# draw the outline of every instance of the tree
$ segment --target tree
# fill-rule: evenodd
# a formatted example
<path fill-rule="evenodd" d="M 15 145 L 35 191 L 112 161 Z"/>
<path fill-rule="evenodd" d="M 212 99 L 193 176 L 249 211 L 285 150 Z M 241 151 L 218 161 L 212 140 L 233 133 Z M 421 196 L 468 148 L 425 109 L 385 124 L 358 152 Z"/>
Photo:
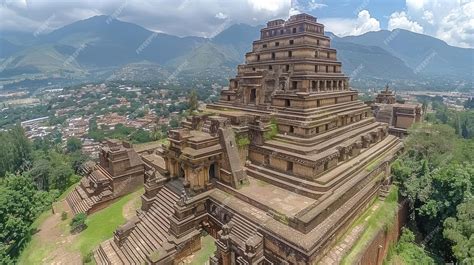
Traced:
<path fill-rule="evenodd" d="M 74 171 L 76 174 L 79 173 L 81 167 L 87 160 L 87 156 L 82 153 L 83 152 L 78 151 L 70 154 L 69 154 L 71 162 L 71 166 Z"/>
<path fill-rule="evenodd" d="M 71 137 L 67 139 L 66 147 L 66 151 L 69 153 L 72 153 L 81 150 L 82 146 L 82 144 L 81 140 L 75 137 Z"/>
<path fill-rule="evenodd" d="M 48 207 L 49 207 L 58 193 L 49 193 L 42 191 L 38 191 L 35 185 L 29 177 L 21 175 L 14 175 L 8 174 L 4 179 L 0 181 L 0 263 L 4 264 L 3 261 L 11 260 L 18 256 L 19 252 L 31 236 L 30 226 L 35 218 Z"/>
<path fill-rule="evenodd" d="M 0 142 L 2 143 L 0 146 L 0 152 L 3 156 L 0 156 L 0 177 L 4 176 L 6 172 L 22 172 L 26 170 L 30 166 L 32 157 L 32 149 L 31 144 L 27 137 L 25 136 L 25 132 L 21 126 L 18 125 L 6 132 L 0 132 Z"/>
<path fill-rule="evenodd" d="M 132 142 L 137 143 L 142 143 L 149 142 L 152 140 L 150 136 L 150 133 L 142 129 L 139 129 L 131 135 L 131 138 Z"/>
<path fill-rule="evenodd" d="M 418 246 L 415 242 L 415 236 L 412 231 L 406 228 L 402 228 L 401 236 L 395 248 L 395 254 L 402 259 L 404 264 L 435 264 L 435 262 L 426 252 L 422 247 Z"/>
<path fill-rule="evenodd" d="M 161 130 L 162 129 L 157 126 L 155 126 L 152 130 L 152 132 L 150 134 L 151 139 L 154 141 L 161 140 L 159 139 L 163 138 L 163 134 Z"/>
<path fill-rule="evenodd" d="M 172 128 L 178 128 L 180 124 L 179 120 L 177 118 L 173 118 L 173 120 L 172 118 L 169 124 L 171 127 Z"/>
<path fill-rule="evenodd" d="M 433 253 L 437 253 L 447 261 L 452 261 L 455 249 L 451 252 L 451 242 L 442 231 L 445 220 L 455 217 L 457 213 L 457 207 L 468 198 L 472 197 L 474 190 L 474 155 L 472 151 L 474 147 L 474 141 L 460 138 L 450 126 L 438 124 L 420 124 L 413 127 L 405 142 L 407 151 L 391 166 L 395 181 L 400 187 L 400 193 L 410 201 L 411 216 L 421 237 L 425 239 L 425 243 Z M 440 233 L 433 231 L 441 231 Z"/>
<path fill-rule="evenodd" d="M 444 223 L 445 228 L 443 233 L 446 238 L 453 242 L 453 251 L 454 255 L 461 264 L 474 264 L 474 198 L 470 197 L 466 202 L 464 202 L 457 207 L 457 213 L 456 217 L 451 217 L 446 219 Z"/>
<path fill-rule="evenodd" d="M 31 178 L 36 184 L 37 188 L 41 190 L 49 190 L 51 169 L 51 164 L 48 159 L 41 158 L 39 159 L 34 161 L 34 162 L 32 167 L 28 173 Z"/>
<path fill-rule="evenodd" d="M 196 92 L 196 90 L 192 90 L 189 95 L 188 100 L 188 109 L 191 114 L 198 109 L 198 96 Z"/>

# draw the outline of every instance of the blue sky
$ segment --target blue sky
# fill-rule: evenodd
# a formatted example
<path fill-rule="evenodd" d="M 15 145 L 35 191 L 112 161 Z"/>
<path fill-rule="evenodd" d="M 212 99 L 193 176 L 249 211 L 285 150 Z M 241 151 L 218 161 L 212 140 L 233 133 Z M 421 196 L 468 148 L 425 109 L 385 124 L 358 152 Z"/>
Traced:
<path fill-rule="evenodd" d="M 230 25 L 237 23 L 244 23 L 254 25 L 262 25 L 269 20 L 279 18 L 287 19 L 290 15 L 302 12 L 309 13 L 319 18 L 328 30 L 340 36 L 364 34 L 369 31 L 377 31 L 383 29 L 391 30 L 401 28 L 439 38 L 451 45 L 463 47 L 474 47 L 474 0 L 0 0 L 0 30 L 16 30 L 43 34 L 75 21 L 98 15 L 107 15 L 125 21 L 134 23 L 157 32 L 163 32 L 181 36 L 195 36 L 212 37 Z"/>

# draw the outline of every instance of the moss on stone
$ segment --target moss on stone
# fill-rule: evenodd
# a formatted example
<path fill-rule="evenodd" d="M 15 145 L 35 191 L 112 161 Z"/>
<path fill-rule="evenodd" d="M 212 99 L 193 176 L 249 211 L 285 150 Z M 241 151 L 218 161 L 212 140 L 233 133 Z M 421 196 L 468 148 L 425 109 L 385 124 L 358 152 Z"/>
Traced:
<path fill-rule="evenodd" d="M 276 122 L 273 119 L 270 124 L 270 130 L 265 132 L 264 135 L 264 139 L 266 140 L 270 140 L 274 138 L 278 133 L 278 130 Z"/>
<path fill-rule="evenodd" d="M 236 141 L 239 148 L 243 148 L 249 145 L 250 143 L 250 139 L 246 136 L 236 136 Z"/>
<path fill-rule="evenodd" d="M 392 227 L 398 207 L 398 186 L 393 186 L 384 201 L 377 200 L 373 205 L 378 204 L 378 207 L 373 212 L 372 207 L 369 208 L 354 222 L 353 227 L 357 225 L 364 224 L 364 233 L 361 234 L 357 242 L 353 245 L 351 249 L 343 259 L 341 264 L 353 264 L 362 251 L 364 251 L 367 246 L 377 234 L 382 229 L 386 230 Z"/>

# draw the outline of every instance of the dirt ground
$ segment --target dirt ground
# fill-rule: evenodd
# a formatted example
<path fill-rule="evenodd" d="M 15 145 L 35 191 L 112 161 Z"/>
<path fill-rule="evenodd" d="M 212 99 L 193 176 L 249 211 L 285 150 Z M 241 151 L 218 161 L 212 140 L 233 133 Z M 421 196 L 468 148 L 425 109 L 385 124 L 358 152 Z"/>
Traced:
<path fill-rule="evenodd" d="M 123 208 L 122 213 L 125 219 L 129 220 L 136 215 L 136 209 L 139 209 L 141 205 L 141 196 L 136 196 L 138 197 L 135 197 L 131 200 L 126 203 Z"/>
<path fill-rule="evenodd" d="M 74 251 L 67 248 L 75 239 L 76 235 L 71 235 L 64 226 L 66 222 L 61 220 L 61 213 L 58 212 L 50 216 L 40 225 L 36 234 L 40 244 L 54 244 L 54 249 L 43 260 L 43 264 L 58 264 L 78 265 L 82 264 L 82 259 L 81 255 L 79 251 Z"/>

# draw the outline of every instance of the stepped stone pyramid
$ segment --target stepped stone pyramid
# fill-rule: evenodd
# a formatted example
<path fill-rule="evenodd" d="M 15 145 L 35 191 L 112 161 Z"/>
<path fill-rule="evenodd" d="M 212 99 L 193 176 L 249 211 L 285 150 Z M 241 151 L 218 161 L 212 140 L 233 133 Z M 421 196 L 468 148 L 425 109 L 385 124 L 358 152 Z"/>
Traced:
<path fill-rule="evenodd" d="M 84 213 L 88 214 L 107 206 L 112 200 L 129 193 L 135 190 L 143 184 L 144 178 L 144 164 L 140 157 L 131 144 L 114 140 L 107 140 L 101 150 L 99 157 L 99 163 L 87 162 L 83 168 L 84 177 L 74 190 L 69 193 L 66 200 L 71 209 L 73 214 Z"/>
<path fill-rule="evenodd" d="M 113 238 L 101 244 L 94 256 L 97 264 L 177 264 L 201 247 L 201 236 L 204 231 L 214 237 L 217 250 L 209 260 L 209 264 L 316 264 L 376 196 L 390 185 L 390 164 L 403 146 L 398 138 L 388 134 L 388 124 L 375 121 L 370 108 L 357 99 L 358 92 L 351 89 L 328 37 L 324 35 L 324 27 L 315 17 L 300 13 L 285 20 L 270 21 L 261 31 L 261 38 L 253 42 L 253 50 L 246 54 L 246 63 L 238 66 L 238 74 L 222 92 L 219 102 L 207 106 L 207 111 L 187 117 L 181 128 L 169 131 L 169 145 L 164 145 L 142 160 L 148 165 L 145 174 L 145 193 L 142 197 L 142 207 L 135 218 L 117 230 Z"/>

